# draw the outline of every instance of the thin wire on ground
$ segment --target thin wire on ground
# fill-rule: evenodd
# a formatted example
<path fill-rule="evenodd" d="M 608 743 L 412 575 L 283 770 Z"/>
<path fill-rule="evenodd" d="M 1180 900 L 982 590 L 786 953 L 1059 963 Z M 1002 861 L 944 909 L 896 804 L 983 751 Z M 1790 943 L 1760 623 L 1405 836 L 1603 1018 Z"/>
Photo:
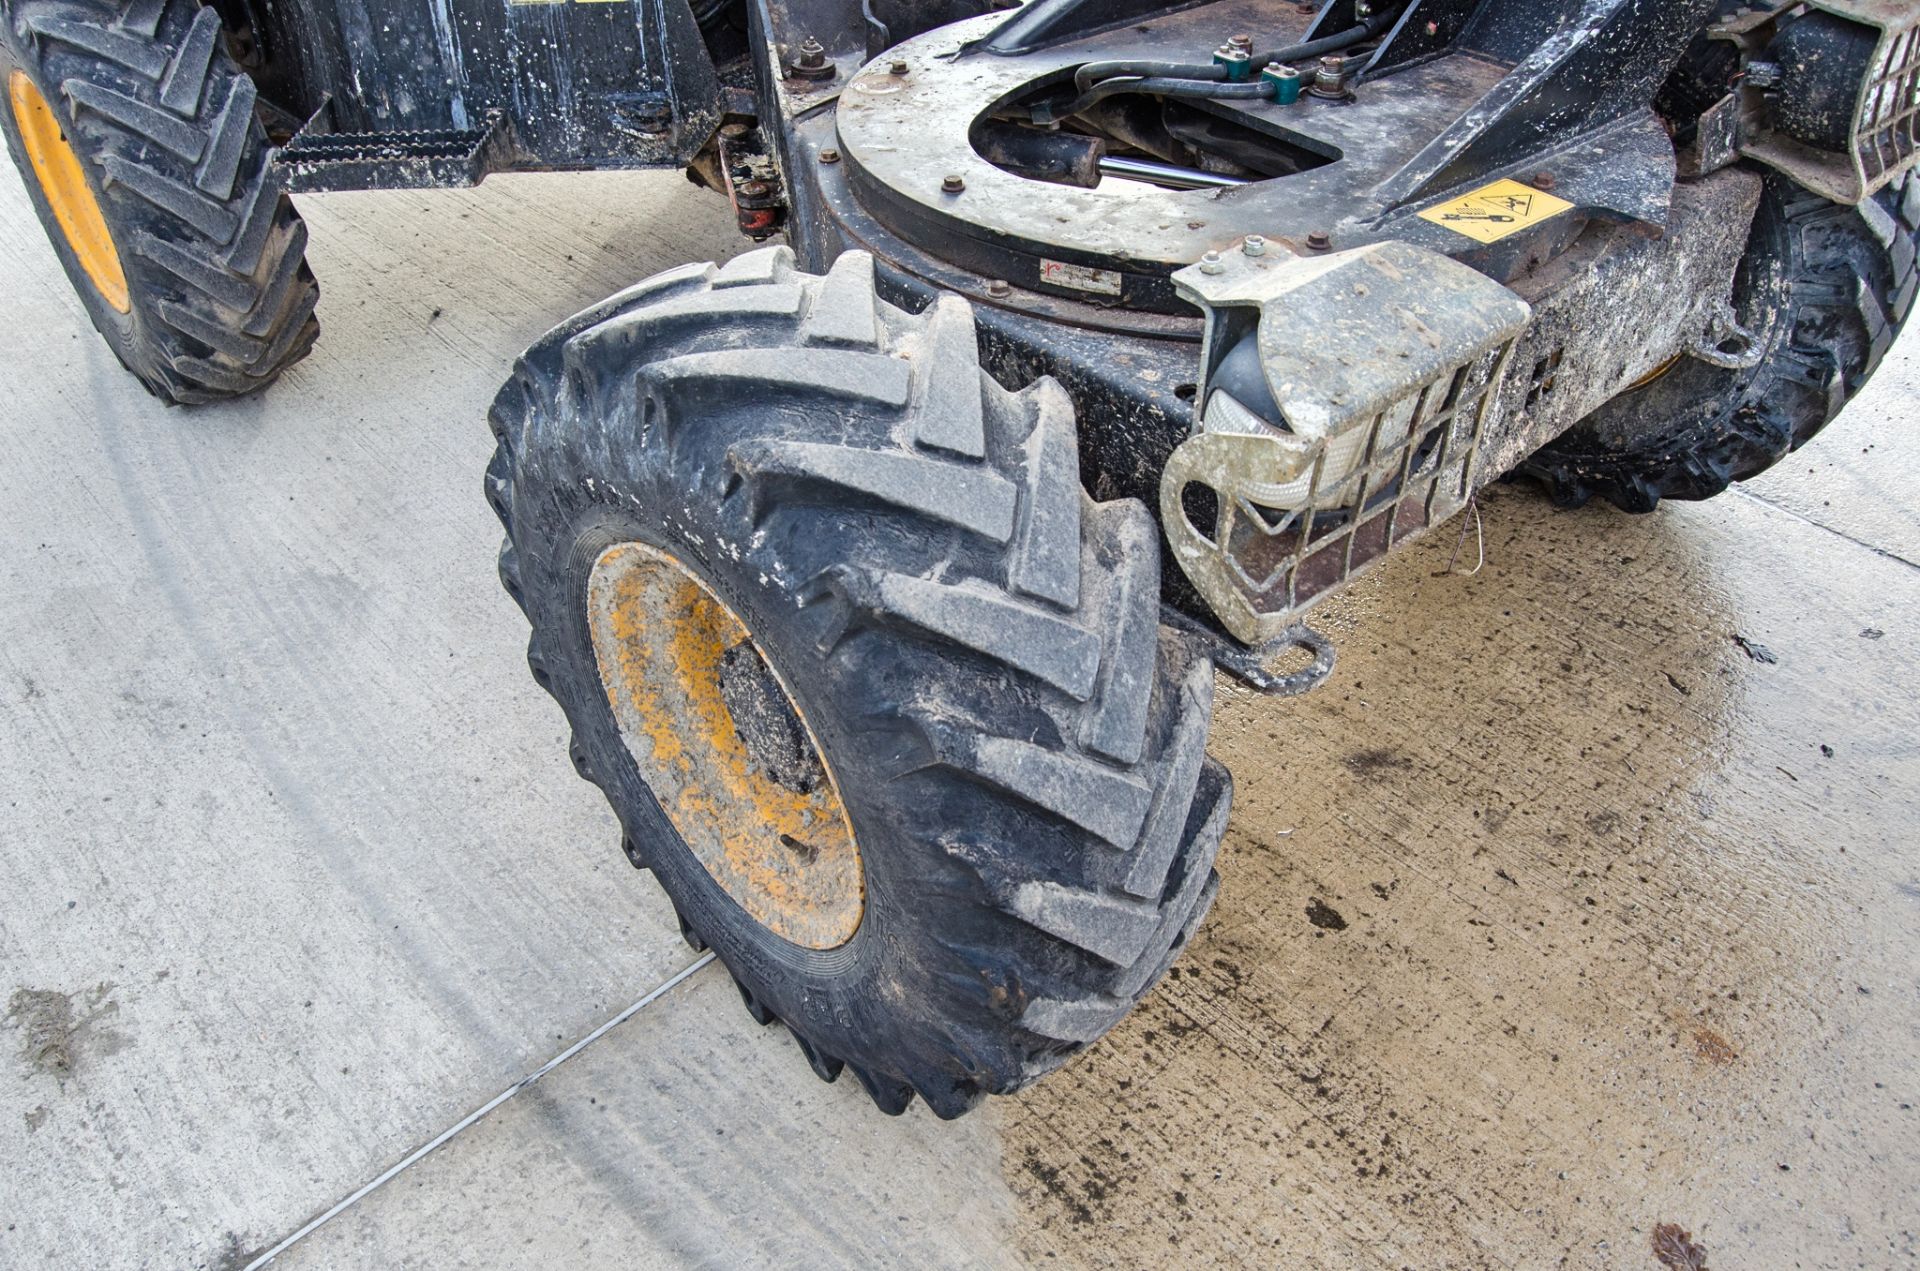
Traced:
<path fill-rule="evenodd" d="M 243 1271 L 256 1271 L 473 1125 L 526 1088 L 530 1086 L 715 960 L 714 952 L 708 951 L 608 1020 L 417 1149 L 249 1262 Z"/>

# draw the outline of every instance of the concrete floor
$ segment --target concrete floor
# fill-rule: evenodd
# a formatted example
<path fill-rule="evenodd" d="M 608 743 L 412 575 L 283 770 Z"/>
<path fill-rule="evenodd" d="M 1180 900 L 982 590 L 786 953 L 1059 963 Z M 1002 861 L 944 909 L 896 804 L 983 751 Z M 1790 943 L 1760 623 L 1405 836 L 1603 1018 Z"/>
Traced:
<path fill-rule="evenodd" d="M 781 1030 L 753 1027 L 720 969 L 703 968 L 276 1258 L 282 1267 L 901 1266 L 1650 1267 L 1662 1223 L 1686 1230 L 1716 1268 L 1895 1267 L 1920 1252 L 1920 742 L 1919 372 L 1906 343 L 1843 422 L 1774 475 L 1719 500 L 1644 517 L 1555 512 L 1517 488 L 1484 501 L 1485 568 L 1448 574 L 1453 532 L 1394 562 L 1324 617 L 1344 651 L 1334 682 L 1303 702 L 1271 703 L 1223 685 L 1216 750 L 1240 781 L 1219 905 L 1171 980 L 1117 1034 L 1051 1081 L 957 1123 L 880 1116 L 851 1082 L 817 1083 Z M 656 268 L 736 251 L 723 208 L 671 176 L 498 179 L 473 193 L 308 200 L 327 331 L 317 354 L 264 400 L 186 414 L 147 400 L 88 329 L 14 181 L 0 180 L 0 368 L 0 847 L 0 1267 L 244 1267 L 692 963 L 660 895 L 620 859 L 612 816 L 567 765 L 561 716 L 524 675 L 524 623 L 492 579 L 497 529 L 479 494 L 486 403 L 514 353 L 553 320 Z"/>

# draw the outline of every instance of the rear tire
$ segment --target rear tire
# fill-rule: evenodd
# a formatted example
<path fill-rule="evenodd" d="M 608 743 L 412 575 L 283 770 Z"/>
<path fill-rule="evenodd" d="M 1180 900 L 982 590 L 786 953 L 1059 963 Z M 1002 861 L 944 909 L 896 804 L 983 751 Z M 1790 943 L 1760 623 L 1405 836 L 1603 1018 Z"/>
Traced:
<path fill-rule="evenodd" d="M 824 278 L 797 273 L 784 246 L 660 275 L 557 329 L 525 356 L 491 413 L 498 449 L 486 479 L 489 499 L 507 529 L 501 580 L 531 621 L 530 665 L 571 721 L 576 768 L 603 790 L 621 823 L 629 858 L 652 869 L 678 909 L 689 942 L 718 952 L 757 1020 L 781 1020 L 824 1080 L 850 1068 L 884 1112 L 901 1113 L 916 1092 L 943 1118 L 1029 1083 L 1113 1027 L 1166 971 L 1209 906 L 1231 789 L 1225 771 L 1205 758 L 1213 673 L 1159 627 L 1158 529 L 1139 502 L 1093 503 L 1080 488 L 1072 405 L 1051 379 L 1010 394 L 979 369 L 970 306 L 949 296 L 918 317 L 877 300 L 870 256 L 849 251 Z M 803 947 L 776 936 L 715 882 L 642 779 L 596 660 L 587 596 L 596 561 L 623 542 L 670 554 L 736 615 L 789 693 L 844 801 L 864 871 L 864 912 L 852 936 L 834 948 Z"/>
<path fill-rule="evenodd" d="M 1750 370 L 1728 370 L 1685 357 L 1651 382 L 1622 394 L 1528 459 L 1521 470 L 1544 484 L 1557 505 L 1576 508 L 1597 494 L 1629 513 L 1651 512 L 1662 499 L 1699 500 L 1719 494 L 1731 483 L 1755 477 L 1814 437 L 1864 385 L 1912 310 L 1916 289 L 1916 238 L 1920 236 L 1920 182 L 1904 179 L 1855 209 L 1839 205 L 1770 175 L 1733 293 L 1736 313 L 1762 343 L 1763 359 Z"/>
<path fill-rule="evenodd" d="M 317 285 L 303 258 L 307 232 L 272 168 L 272 154 L 255 112 L 255 84 L 229 58 L 218 14 L 190 0 L 128 0 L 109 16 L 98 5 L 67 0 L 10 0 L 0 30 L 0 87 L 23 75 L 57 121 L 109 233 L 127 294 L 110 298 L 87 268 L 55 210 L 69 196 L 49 192 L 32 164 L 19 108 L 0 103 L 0 123 L 49 237 L 95 324 L 121 360 L 154 395 L 175 403 L 206 402 L 258 392 L 310 351 L 317 337 Z"/>

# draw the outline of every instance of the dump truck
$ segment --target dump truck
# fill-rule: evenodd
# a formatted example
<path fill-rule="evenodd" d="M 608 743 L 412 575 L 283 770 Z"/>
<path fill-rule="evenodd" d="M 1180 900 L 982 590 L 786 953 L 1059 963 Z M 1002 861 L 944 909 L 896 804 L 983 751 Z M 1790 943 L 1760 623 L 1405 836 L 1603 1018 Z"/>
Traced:
<path fill-rule="evenodd" d="M 658 274 L 563 322 L 518 360 L 493 406 L 485 495 L 507 531 L 498 576 L 531 624 L 530 672 L 566 715 L 574 767 L 607 795 L 630 862 L 657 875 L 691 944 L 722 960 L 756 1021 L 781 1023 L 822 1079 L 849 1072 L 888 1114 L 918 1098 L 947 1118 L 1049 1073 L 1110 1031 L 1178 959 L 1212 902 L 1232 780 L 1206 749 L 1216 672 L 1278 697 L 1310 691 L 1333 672 L 1335 649 L 1307 620 L 1351 579 L 1466 510 L 1488 482 L 1521 478 L 1565 506 L 1599 497 L 1630 513 L 1719 494 L 1818 434 L 1871 375 L 1913 306 L 1920 191 L 1907 176 L 1920 141 L 1920 5 L 1906 0 L 1028 0 L 0 0 L 1 125 L 58 257 L 101 333 L 131 372 L 164 401 L 203 404 L 263 390 L 315 345 L 317 292 L 295 196 L 343 189 L 461 187 L 501 171 L 678 168 L 759 248 Z"/>

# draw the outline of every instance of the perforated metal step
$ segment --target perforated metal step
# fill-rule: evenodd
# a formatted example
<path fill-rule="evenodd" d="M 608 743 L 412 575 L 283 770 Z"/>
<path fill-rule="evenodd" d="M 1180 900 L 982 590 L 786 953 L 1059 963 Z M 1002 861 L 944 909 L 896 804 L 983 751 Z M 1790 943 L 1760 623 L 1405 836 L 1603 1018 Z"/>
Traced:
<path fill-rule="evenodd" d="M 502 117 L 495 113 L 481 128 L 461 130 L 419 130 L 367 133 L 336 133 L 317 131 L 310 122 L 275 158 L 290 190 L 296 193 L 367 189 L 453 188 L 476 185 L 504 161 L 508 147 Z"/>

